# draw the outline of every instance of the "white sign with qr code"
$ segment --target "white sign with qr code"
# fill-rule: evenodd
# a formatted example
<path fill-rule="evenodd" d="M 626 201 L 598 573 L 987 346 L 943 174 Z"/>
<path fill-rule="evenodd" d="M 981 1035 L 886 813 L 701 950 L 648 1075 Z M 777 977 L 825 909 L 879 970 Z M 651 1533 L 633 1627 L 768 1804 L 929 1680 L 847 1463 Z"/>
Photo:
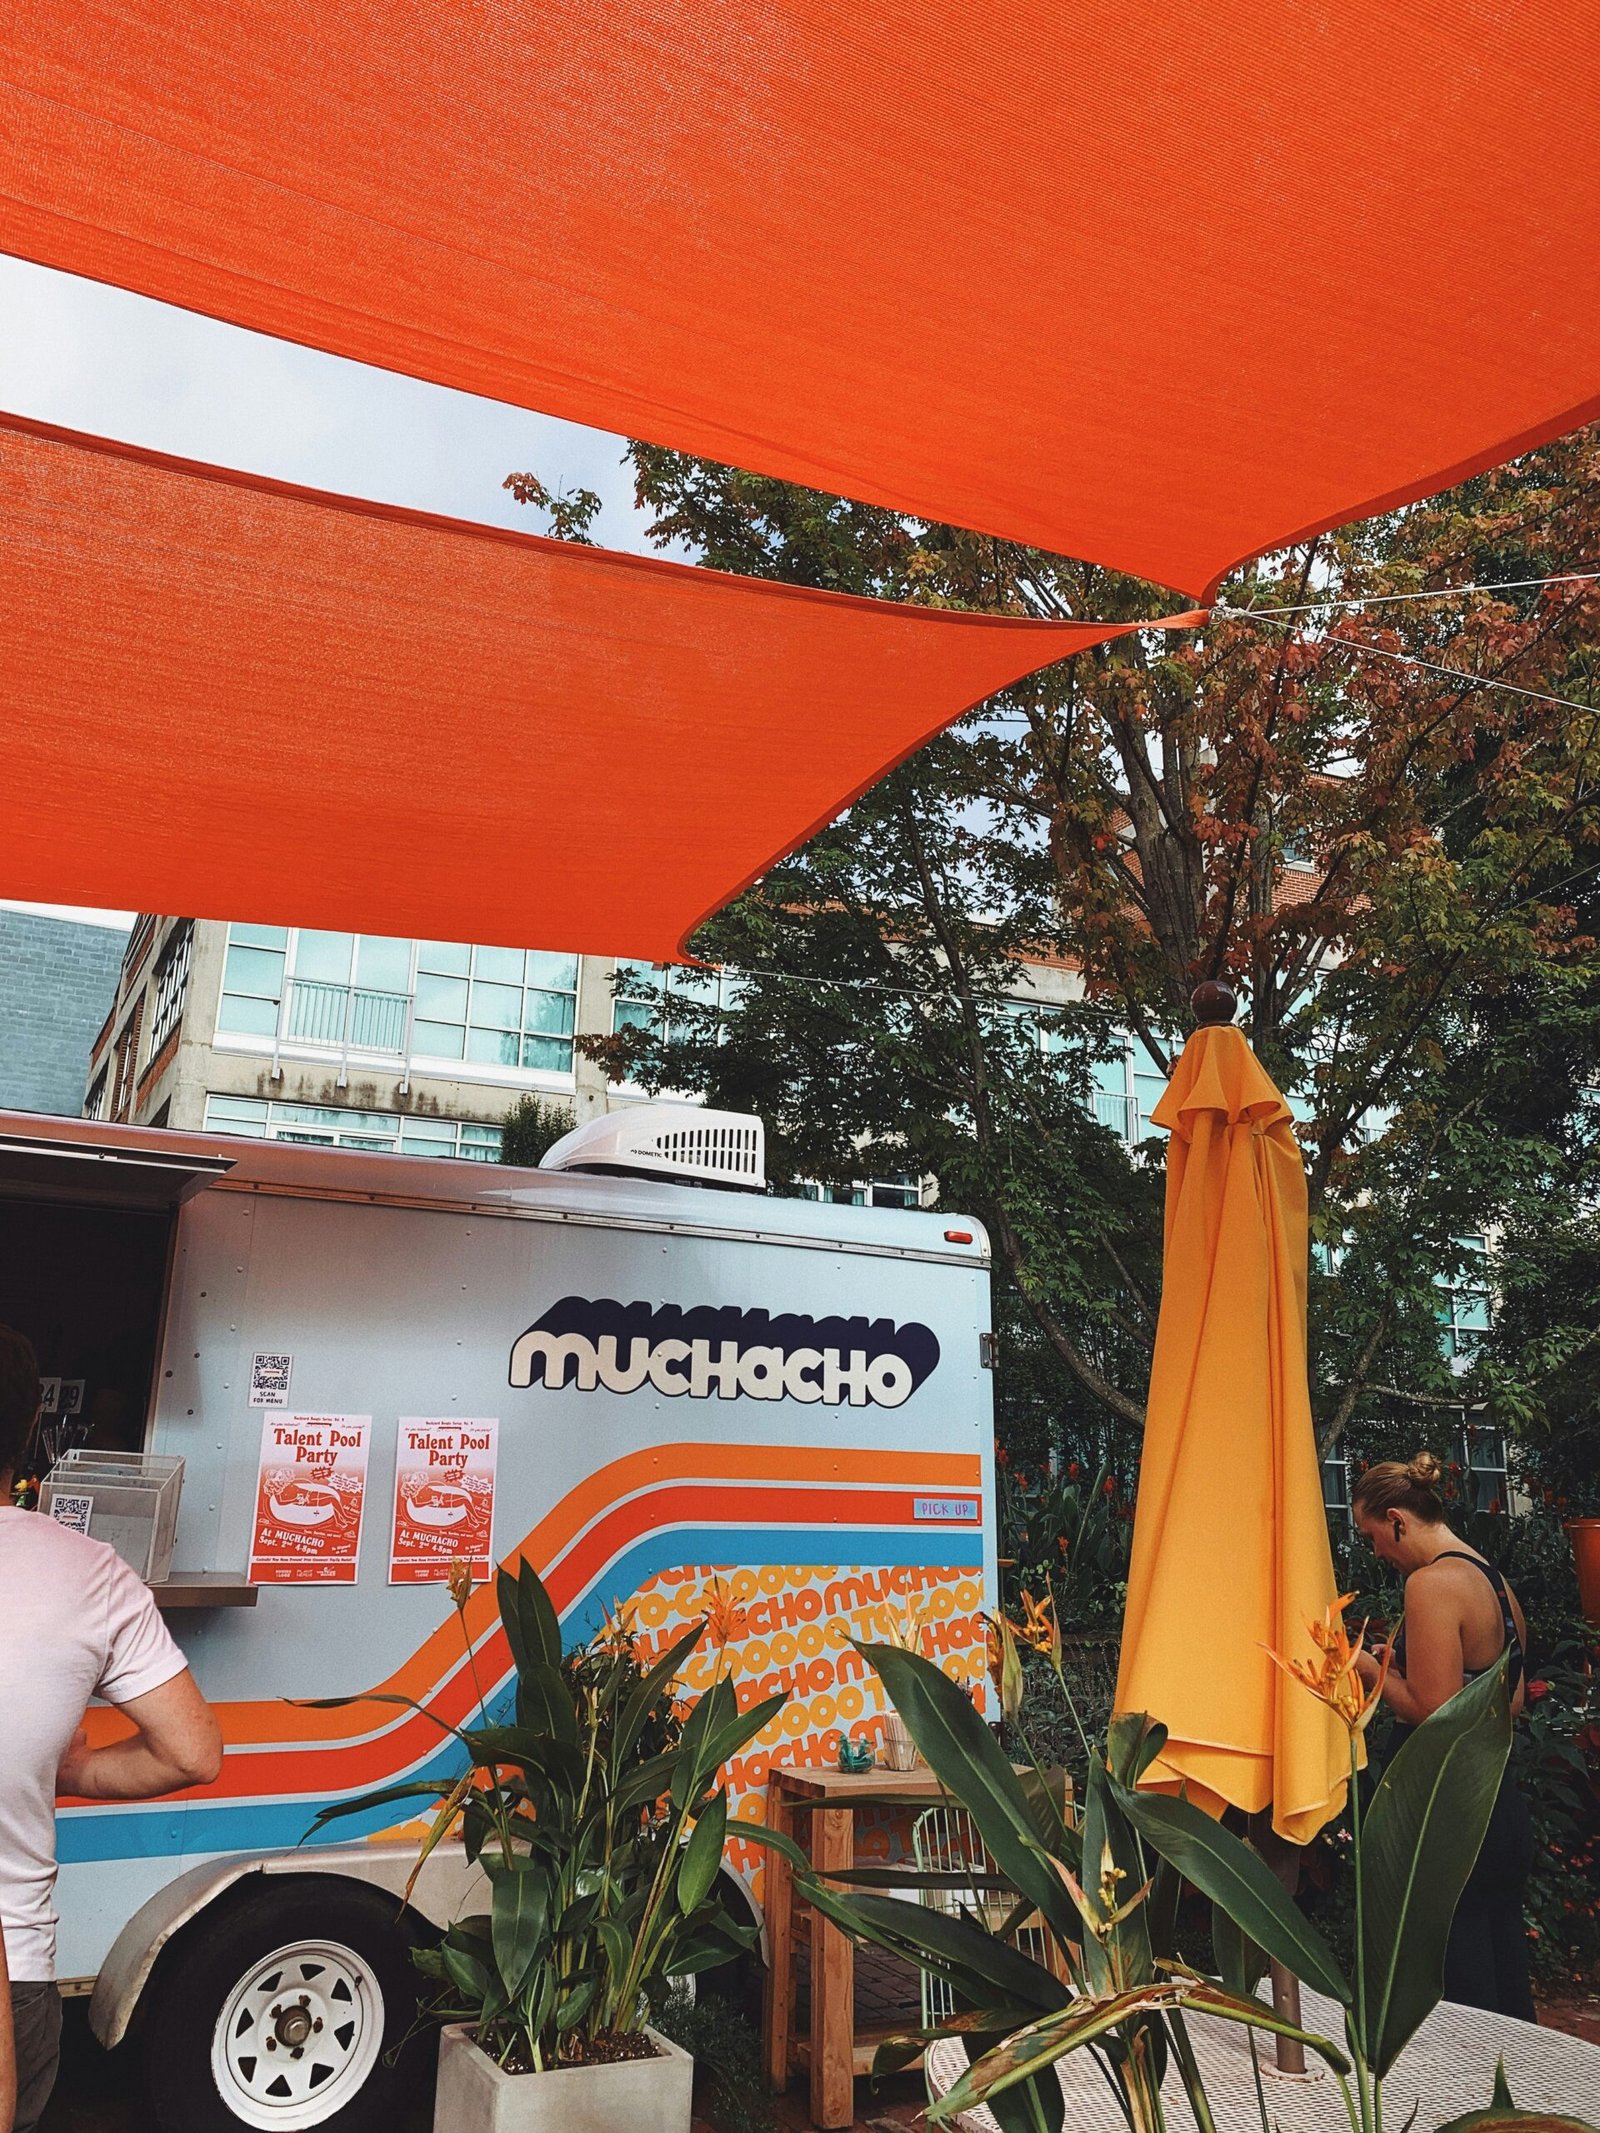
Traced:
<path fill-rule="evenodd" d="M 289 1403 L 293 1355 L 280 1353 L 255 1353 L 252 1363 L 249 1405 L 259 1408 L 285 1408 Z"/>
<path fill-rule="evenodd" d="M 93 1494 L 52 1492 L 50 1517 L 65 1528 L 85 1536 L 89 1536 L 94 1500 Z"/>

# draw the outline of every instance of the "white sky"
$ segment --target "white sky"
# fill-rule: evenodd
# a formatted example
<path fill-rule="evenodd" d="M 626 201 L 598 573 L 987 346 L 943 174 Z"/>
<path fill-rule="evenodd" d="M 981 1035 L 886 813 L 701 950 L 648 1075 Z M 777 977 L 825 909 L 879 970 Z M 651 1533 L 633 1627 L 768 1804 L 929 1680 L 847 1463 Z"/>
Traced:
<path fill-rule="evenodd" d="M 620 438 L 225 326 L 133 294 L 0 256 L 0 407 L 10 413 L 287 481 L 532 532 L 544 530 L 538 516 L 513 502 L 500 485 L 510 471 L 533 471 L 554 490 L 584 485 L 603 498 L 595 536 L 611 548 L 648 550 Z M 128 925 L 133 915 L 0 900 L 0 907 Z"/>

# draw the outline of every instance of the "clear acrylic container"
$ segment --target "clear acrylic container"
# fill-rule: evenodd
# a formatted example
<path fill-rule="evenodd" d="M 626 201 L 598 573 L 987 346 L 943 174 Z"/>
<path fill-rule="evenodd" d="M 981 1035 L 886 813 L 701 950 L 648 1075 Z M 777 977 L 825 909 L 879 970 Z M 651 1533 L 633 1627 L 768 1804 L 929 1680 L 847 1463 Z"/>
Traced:
<path fill-rule="evenodd" d="M 161 1584 L 170 1572 L 185 1463 L 181 1456 L 73 1450 L 62 1456 L 44 1479 L 40 1494 L 39 1513 L 112 1546 L 146 1583 Z"/>

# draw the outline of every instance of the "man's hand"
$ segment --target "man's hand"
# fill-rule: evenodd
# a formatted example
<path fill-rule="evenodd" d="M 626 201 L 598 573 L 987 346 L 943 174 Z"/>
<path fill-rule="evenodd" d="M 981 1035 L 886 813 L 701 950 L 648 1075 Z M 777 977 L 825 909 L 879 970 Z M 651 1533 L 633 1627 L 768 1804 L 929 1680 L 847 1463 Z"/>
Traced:
<path fill-rule="evenodd" d="M 129 1800 L 149 1798 L 213 1781 L 221 1770 L 222 1750 L 219 1727 L 187 1668 L 171 1680 L 120 1707 L 137 1729 L 133 1735 L 96 1749 L 80 1727 L 58 1769 L 58 1793 L 100 1800 Z"/>

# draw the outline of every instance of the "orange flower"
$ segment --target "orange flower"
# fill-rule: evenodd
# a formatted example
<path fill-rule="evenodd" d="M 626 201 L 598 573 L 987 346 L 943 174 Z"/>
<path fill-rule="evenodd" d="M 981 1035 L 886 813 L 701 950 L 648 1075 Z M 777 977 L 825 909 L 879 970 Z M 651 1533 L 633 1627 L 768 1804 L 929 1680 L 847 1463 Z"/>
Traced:
<path fill-rule="evenodd" d="M 701 1595 L 706 1622 L 713 1641 L 722 1648 L 745 1631 L 746 1610 L 735 1603 L 721 1576 L 715 1576 Z"/>
<path fill-rule="evenodd" d="M 1021 1623 L 1011 1623 L 1010 1627 L 1018 1642 L 1055 1660 L 1059 1653 L 1059 1628 L 1055 1620 L 1053 1594 L 1039 1603 L 1025 1589 L 1022 1595 L 1024 1618 Z"/>
<path fill-rule="evenodd" d="M 604 1616 L 602 1626 L 596 1641 L 601 1650 L 616 1656 L 636 1656 L 636 1625 L 637 1599 L 618 1604 L 615 1600 Z"/>
<path fill-rule="evenodd" d="M 1318 1662 L 1289 1659 L 1263 1645 L 1274 1663 L 1331 1709 L 1352 1733 L 1364 1731 L 1379 1705 L 1390 1663 L 1391 1651 L 1385 1646 L 1375 1682 L 1369 1690 L 1364 1684 L 1357 1664 L 1365 1648 L 1366 1622 L 1352 1643 L 1343 1616 L 1355 1595 L 1347 1593 L 1328 1607 L 1321 1621 L 1308 1624 L 1309 1634 L 1321 1657 Z"/>

